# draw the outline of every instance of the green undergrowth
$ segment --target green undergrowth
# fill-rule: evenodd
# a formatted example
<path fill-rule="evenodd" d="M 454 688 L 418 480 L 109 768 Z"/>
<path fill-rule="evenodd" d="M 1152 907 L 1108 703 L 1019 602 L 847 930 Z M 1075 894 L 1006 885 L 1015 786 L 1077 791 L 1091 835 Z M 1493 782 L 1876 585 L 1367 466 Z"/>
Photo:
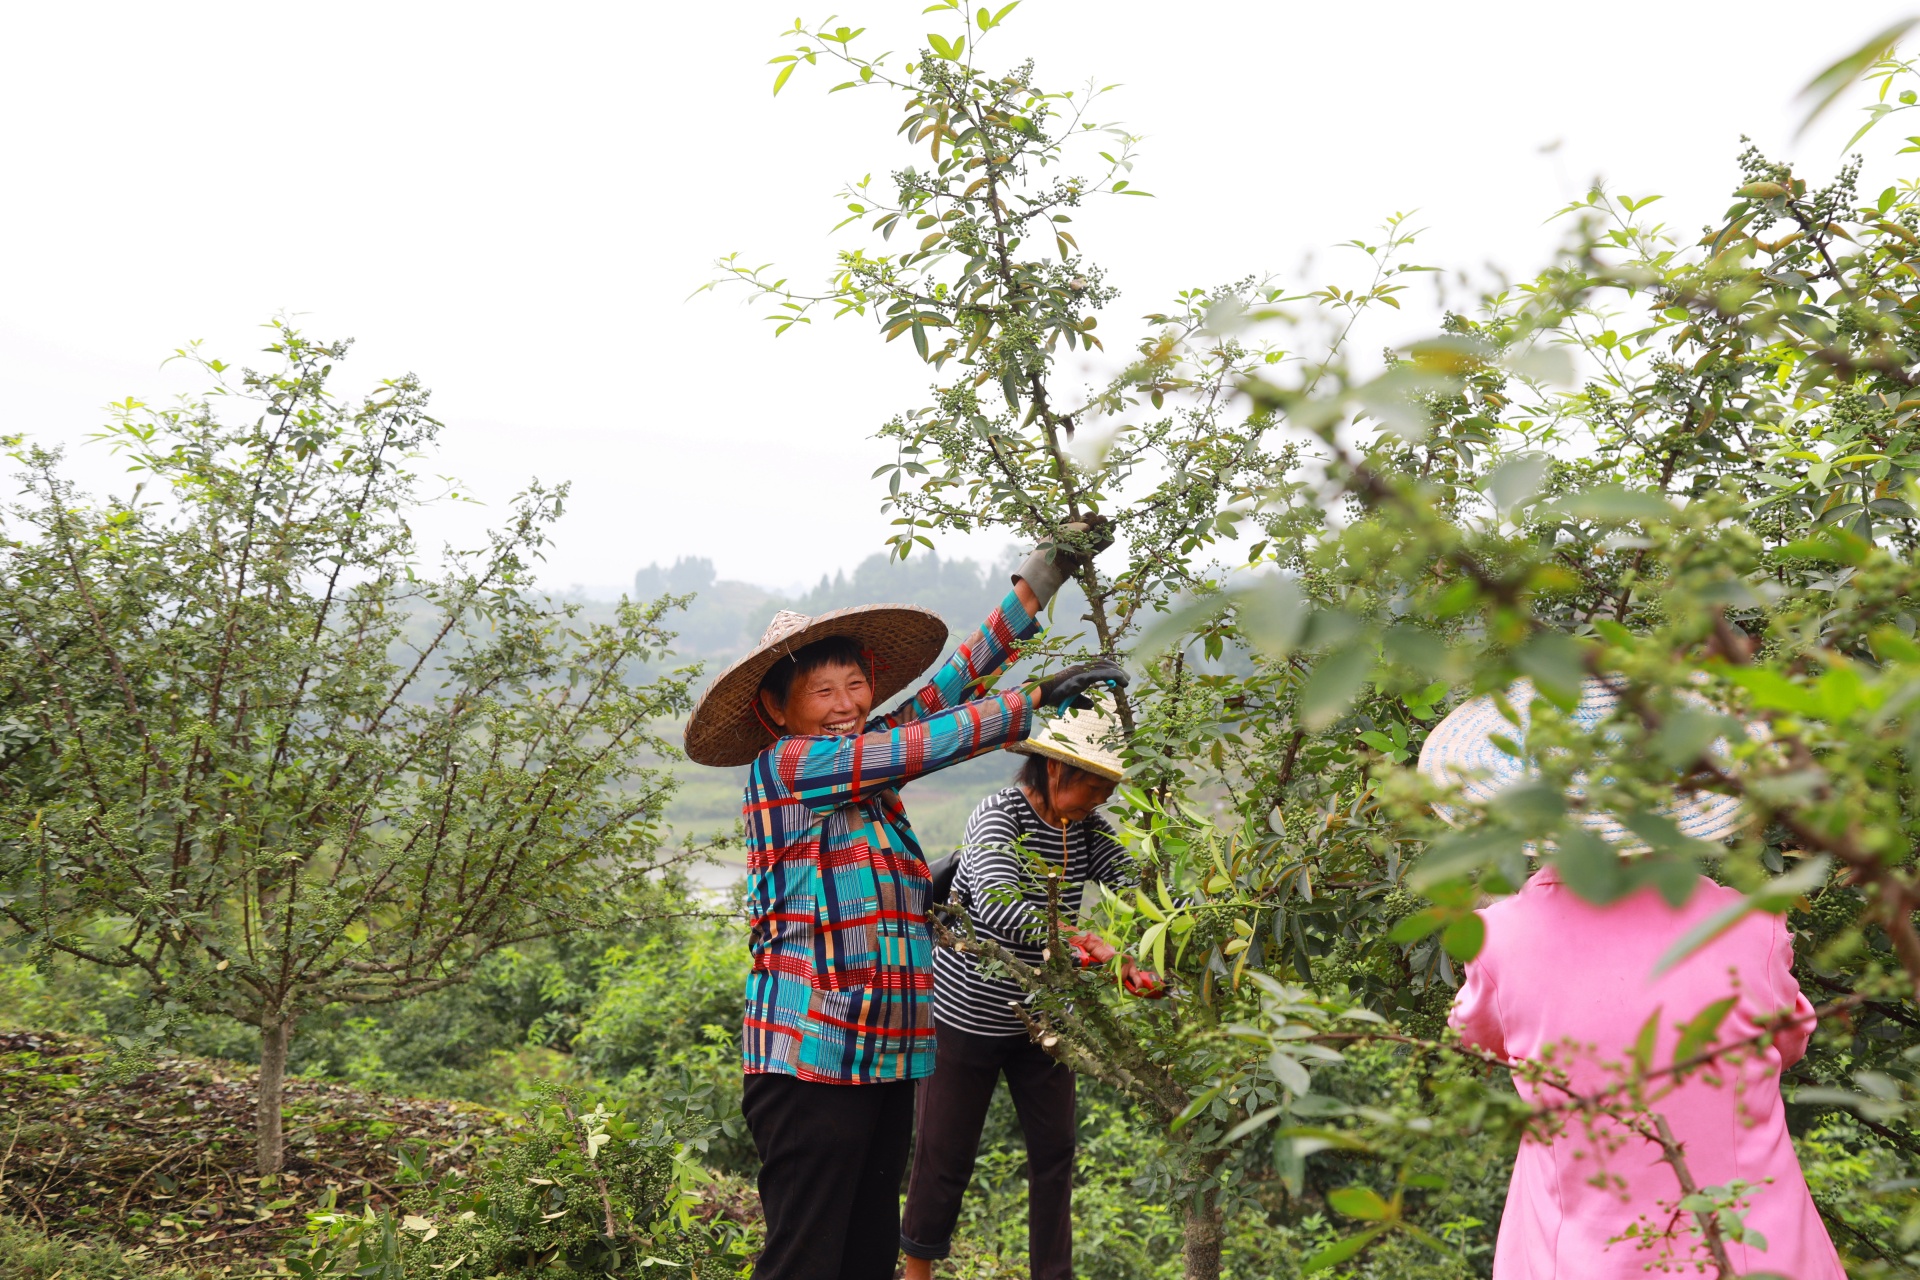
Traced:
<path fill-rule="evenodd" d="M 288 1083 L 286 1168 L 270 1178 L 253 1173 L 252 1082 L 243 1063 L 178 1056 L 123 1070 L 97 1040 L 48 1032 L 0 1032 L 1 1191 L 8 1214 L 0 1241 L 0 1280 L 353 1276 L 408 1280 L 575 1274 L 614 1280 L 699 1264 L 702 1276 L 737 1275 L 758 1247 L 758 1211 L 747 1182 L 707 1168 L 723 1125 L 701 1083 L 628 1096 L 584 1081 L 536 1081 L 509 1114 L 460 1101 L 395 1096 L 337 1082 L 295 1078 Z"/>
<path fill-rule="evenodd" d="M 314 1206 L 379 1204 L 392 1200 L 404 1178 L 458 1176 L 471 1167 L 481 1146 L 513 1129 L 513 1118 L 469 1103 L 388 1095 L 337 1082 L 292 1078 L 286 1090 L 284 1169 L 271 1177 L 258 1176 L 255 1159 L 254 1083 L 245 1064 L 176 1055 L 136 1067 L 115 1060 L 99 1040 L 48 1032 L 0 1032 L 0 1114 L 4 1123 L 4 1210 L 60 1247 L 85 1248 L 163 1273 L 173 1265 L 207 1276 L 253 1274 L 277 1256 Z"/>
<path fill-rule="evenodd" d="M 0 1280 L 196 1280 L 196 1273 L 185 1268 L 157 1266 L 152 1259 L 138 1254 L 132 1256 L 113 1242 L 51 1238 L 35 1225 L 10 1216 L 0 1216 Z"/>

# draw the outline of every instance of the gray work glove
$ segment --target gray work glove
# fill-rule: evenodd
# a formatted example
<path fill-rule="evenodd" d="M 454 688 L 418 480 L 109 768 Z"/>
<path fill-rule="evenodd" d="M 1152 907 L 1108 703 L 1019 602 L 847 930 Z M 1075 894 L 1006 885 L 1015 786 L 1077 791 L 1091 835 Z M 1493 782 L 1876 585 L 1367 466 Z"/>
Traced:
<path fill-rule="evenodd" d="M 1131 678 L 1112 658 L 1101 658 L 1093 661 L 1066 667 L 1041 681 L 1037 688 L 1039 705 L 1060 708 L 1089 709 L 1092 703 L 1082 695 L 1098 685 L 1118 689 L 1127 687 Z"/>
<path fill-rule="evenodd" d="M 1012 576 L 1017 580 L 1025 580 L 1042 607 L 1050 601 L 1067 579 L 1077 574 L 1087 561 L 1111 545 L 1114 539 L 1110 520 L 1103 515 L 1092 513 L 1079 520 L 1061 526 L 1062 540 L 1044 541 L 1028 555 Z"/>

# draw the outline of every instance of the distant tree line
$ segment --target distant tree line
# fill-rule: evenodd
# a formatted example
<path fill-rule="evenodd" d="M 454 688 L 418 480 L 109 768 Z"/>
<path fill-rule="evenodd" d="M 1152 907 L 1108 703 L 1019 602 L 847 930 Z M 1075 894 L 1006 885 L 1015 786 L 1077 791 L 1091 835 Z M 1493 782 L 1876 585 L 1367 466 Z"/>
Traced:
<path fill-rule="evenodd" d="M 973 624 L 995 604 L 1007 588 L 1010 562 L 986 564 L 925 551 L 904 560 L 880 552 L 868 557 L 850 572 L 824 573 L 815 585 L 797 597 L 742 581 L 719 579 L 711 557 L 682 555 L 667 566 L 654 562 L 634 573 L 632 599 L 644 602 L 669 594 L 695 597 L 675 620 L 679 650 L 712 662 L 725 662 L 752 646 L 775 611 L 786 608 L 813 616 L 864 602 L 910 603 L 935 610 L 957 631 Z M 1073 592 L 1055 607 L 1058 619 L 1075 619 L 1080 596 Z"/>

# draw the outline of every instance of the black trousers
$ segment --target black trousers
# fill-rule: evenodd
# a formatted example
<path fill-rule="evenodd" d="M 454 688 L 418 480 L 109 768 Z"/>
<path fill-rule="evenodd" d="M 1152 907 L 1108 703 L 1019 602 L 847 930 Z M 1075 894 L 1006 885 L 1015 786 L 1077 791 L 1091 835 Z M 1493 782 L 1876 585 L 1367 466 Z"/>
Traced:
<path fill-rule="evenodd" d="M 1070 1280 L 1072 1272 L 1071 1196 L 1076 1144 L 1075 1075 L 1024 1036 L 980 1036 L 936 1024 L 937 1054 L 935 1074 L 921 1083 L 917 1109 L 917 1136 L 900 1241 L 903 1252 L 920 1259 L 947 1258 L 963 1195 L 974 1167 L 985 1118 L 999 1075 L 1005 1074 L 1028 1150 L 1029 1269 L 1032 1280 Z"/>
<path fill-rule="evenodd" d="M 758 1185 L 766 1226 L 766 1244 L 753 1269 L 754 1280 L 892 1280 L 897 1264 L 900 1190 L 905 1170 L 914 1112 L 915 1081 L 854 1085 L 823 1084 L 769 1072 L 744 1077 L 742 1109 L 761 1161 Z"/>

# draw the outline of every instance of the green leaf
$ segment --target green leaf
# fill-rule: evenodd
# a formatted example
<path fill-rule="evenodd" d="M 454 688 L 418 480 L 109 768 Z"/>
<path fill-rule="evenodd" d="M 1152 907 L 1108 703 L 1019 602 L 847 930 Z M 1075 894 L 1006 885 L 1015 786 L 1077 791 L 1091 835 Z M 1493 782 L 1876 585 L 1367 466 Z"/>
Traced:
<path fill-rule="evenodd" d="M 1463 962 L 1470 961 L 1477 957 L 1484 945 L 1485 939 L 1485 927 L 1482 918 L 1476 913 L 1469 912 L 1458 917 L 1447 926 L 1442 936 L 1442 944 L 1450 956 Z"/>
<path fill-rule="evenodd" d="M 1344 610 L 1332 609 L 1317 609 L 1309 616 L 1303 644 L 1316 649 L 1343 647 L 1365 629 L 1363 620 Z"/>
<path fill-rule="evenodd" d="M 1134 652 L 1138 657 L 1149 660 L 1158 656 L 1200 627 L 1210 622 L 1224 611 L 1228 604 L 1228 597 L 1213 595 L 1191 600 L 1163 614 L 1144 630 L 1134 646 Z"/>
<path fill-rule="evenodd" d="M 1518 454 L 1501 463 L 1487 478 L 1487 489 L 1498 509 L 1503 512 L 1510 511 L 1534 496 L 1544 481 L 1551 464 L 1550 456 L 1543 453 Z"/>
<path fill-rule="evenodd" d="M 1596 619 L 1593 624 L 1595 631 L 1603 637 L 1610 645 L 1630 651 L 1636 647 L 1635 637 L 1627 628 L 1616 622 L 1608 619 Z"/>
<path fill-rule="evenodd" d="M 1820 717 L 1824 709 L 1824 701 L 1816 690 L 1798 684 L 1778 672 L 1768 668 L 1729 665 L 1721 672 L 1729 682 L 1748 691 L 1756 708 L 1787 711 L 1810 717 Z"/>
<path fill-rule="evenodd" d="M 1368 1153 L 1373 1150 L 1367 1143 L 1344 1130 L 1305 1126 L 1295 1126 L 1277 1131 L 1275 1135 L 1277 1139 L 1288 1139 L 1300 1144 L 1312 1144 L 1311 1151 L 1332 1149 Z M 1346 1108 L 1337 1106 L 1326 1111 L 1325 1114 L 1348 1114 Z M 1301 1100 L 1295 1100 L 1297 1109 Z"/>
<path fill-rule="evenodd" d="M 1859 566 L 1871 553 L 1871 544 L 1843 529 L 1835 528 L 1823 528 L 1811 537 L 1796 540 L 1780 548 L 1776 554 L 1783 559 L 1800 559 Z"/>
<path fill-rule="evenodd" d="M 1715 856 L 1721 851 L 1718 846 L 1686 836 L 1673 819 L 1663 814 L 1641 811 L 1636 811 L 1621 816 L 1623 824 L 1655 851 L 1679 859 L 1703 859 Z M 1692 867 L 1687 867 L 1688 876 L 1692 876 Z"/>
<path fill-rule="evenodd" d="M 1317 662 L 1300 695 L 1299 710 L 1303 723 L 1310 729 L 1324 729 L 1344 714 L 1364 684 L 1374 665 L 1374 652 L 1372 643 L 1361 642 L 1330 652 Z"/>
<path fill-rule="evenodd" d="M 1305 1067 L 1294 1058 L 1286 1053 L 1277 1051 L 1270 1056 L 1269 1065 L 1279 1083 L 1297 1096 L 1311 1092 L 1311 1078 Z"/>
<path fill-rule="evenodd" d="M 1443 913 L 1430 908 L 1408 916 L 1398 921 L 1388 933 L 1388 941 L 1402 944 L 1416 941 L 1441 928 L 1447 921 Z"/>
<path fill-rule="evenodd" d="M 1812 893 L 1825 884 L 1831 867 L 1831 857 L 1824 855 L 1804 860 L 1794 869 L 1697 924 L 1678 940 L 1661 958 L 1651 976 L 1659 977 L 1697 951 L 1732 928 L 1747 915 L 1755 911 L 1782 914 L 1801 896 Z"/>
<path fill-rule="evenodd" d="M 1161 955 L 1164 944 L 1164 936 L 1168 927 L 1165 921 L 1152 925 L 1142 936 L 1139 946 L 1139 953 Z M 1158 963 L 1158 967 L 1164 968 L 1164 963 L 1162 958 Z"/>
<path fill-rule="evenodd" d="M 1570 824 L 1556 839 L 1557 851 L 1556 864 L 1563 882 L 1580 898 L 1598 905 L 1605 905 L 1623 898 L 1632 888 L 1623 868 L 1618 850 L 1585 827 Z"/>
<path fill-rule="evenodd" d="M 1448 651 L 1444 640 L 1434 633 L 1402 623 L 1391 628 L 1383 635 L 1383 648 L 1388 659 L 1421 675 L 1430 678 L 1440 673 L 1448 663 Z M 1442 681 L 1433 686 L 1443 695 L 1448 686 Z"/>
<path fill-rule="evenodd" d="M 1262 655 L 1276 661 L 1286 658 L 1298 643 L 1308 623 L 1310 610 L 1296 579 L 1274 576 L 1250 589 L 1235 594 L 1231 598 L 1242 629 Z"/>
<path fill-rule="evenodd" d="M 773 95 L 777 96 L 793 72 L 798 62 L 790 62 L 779 71 L 773 85 Z"/>
<path fill-rule="evenodd" d="M 1891 55 L 1896 44 L 1920 19 L 1908 16 L 1869 38 L 1866 42 L 1830 64 L 1813 77 L 1797 96 L 1803 99 L 1814 99 L 1795 136 L 1802 134 L 1867 71 L 1882 59 Z M 1865 131 L 1864 127 L 1847 145 L 1851 147 Z M 1877 120 L 1877 116 L 1869 120 L 1868 127 Z"/>
<path fill-rule="evenodd" d="M 1521 671 L 1532 679 L 1537 692 L 1565 711 L 1571 711 L 1579 702 L 1585 669 L 1583 649 L 1579 642 L 1561 632 L 1545 631 L 1536 635 L 1514 653 L 1514 661 Z"/>
<path fill-rule="evenodd" d="M 1508 368 L 1522 377 L 1533 381 L 1568 386 L 1573 384 L 1575 371 L 1571 355 L 1567 347 L 1558 345 L 1533 345 L 1524 350 L 1507 355 L 1504 362 Z"/>
<path fill-rule="evenodd" d="M 1639 1074 L 1644 1075 L 1651 1070 L 1656 1045 L 1663 1006 L 1655 1008 L 1645 1021 L 1636 1037 L 1631 1056 Z"/>
<path fill-rule="evenodd" d="M 1686 1024 L 1674 1052 L 1674 1061 L 1679 1062 L 1694 1057 L 1710 1045 L 1717 1037 L 1720 1026 L 1737 1002 L 1738 996 L 1729 996 L 1708 1005 Z"/>
<path fill-rule="evenodd" d="M 1490 824 L 1474 830 L 1451 833 L 1434 842 L 1410 872 L 1407 881 L 1409 887 L 1421 892 L 1440 882 L 1490 863 L 1504 855 L 1522 853 L 1526 842 L 1519 834 L 1507 829 Z"/>
<path fill-rule="evenodd" d="M 1920 665 L 1920 644 L 1916 644 L 1913 639 L 1891 626 L 1882 626 L 1873 631 L 1871 641 L 1874 652 L 1883 662 L 1894 662 L 1911 665 Z"/>
<path fill-rule="evenodd" d="M 1543 835 L 1558 826 L 1566 811 L 1565 799 L 1556 788 L 1540 783 L 1527 783 L 1507 788 L 1494 796 L 1487 804 L 1488 811 L 1508 826 L 1530 835 Z"/>
<path fill-rule="evenodd" d="M 1744 738 L 1744 729 L 1734 718 L 1694 708 L 1680 708 L 1673 712 L 1654 736 L 1650 745 L 1655 758 L 1668 769 L 1680 769 L 1699 759 L 1716 740 L 1725 737 Z"/>
<path fill-rule="evenodd" d="M 1340 1241 L 1313 1255 L 1300 1264 L 1303 1273 L 1311 1273 L 1353 1258 L 1385 1231 L 1386 1227 L 1376 1227 Z"/>
<path fill-rule="evenodd" d="M 1657 853 L 1653 853 L 1633 861 L 1629 874 L 1636 887 L 1651 886 L 1659 893 L 1669 906 L 1678 909 L 1686 904 L 1701 884 L 1698 864 L 1693 858 Z"/>
<path fill-rule="evenodd" d="M 1635 490 L 1611 484 L 1595 486 L 1591 489 L 1559 499 L 1552 505 L 1554 509 L 1575 517 L 1603 522 L 1652 521 L 1671 521 L 1679 512 L 1658 492 Z"/>
<path fill-rule="evenodd" d="M 1344 1216 L 1366 1221 L 1383 1221 L 1393 1216 L 1392 1208 L 1378 1193 L 1364 1186 L 1351 1186 L 1327 1193 L 1328 1205 Z"/>
<path fill-rule="evenodd" d="M 1226 1082 L 1221 1082 L 1208 1088 L 1194 1098 L 1173 1122 L 1170 1127 L 1173 1132 L 1177 1132 L 1207 1109 L 1210 1103 L 1224 1091 L 1227 1086 Z"/>
<path fill-rule="evenodd" d="M 1402 696 L 1402 704 L 1418 719 L 1429 719 L 1438 714 L 1438 704 L 1450 690 L 1450 686 L 1444 681 L 1437 681 L 1422 689 Z"/>
<path fill-rule="evenodd" d="M 1242 1121 L 1227 1132 L 1220 1141 L 1222 1146 L 1228 1145 L 1264 1126 L 1284 1111 L 1282 1106 L 1276 1105 L 1264 1109 Z"/>
<path fill-rule="evenodd" d="M 1475 607 L 1482 600 L 1479 586 L 1470 578 L 1462 577 L 1451 585 L 1436 598 L 1431 606 L 1433 616 L 1443 620 L 1459 616 Z"/>

